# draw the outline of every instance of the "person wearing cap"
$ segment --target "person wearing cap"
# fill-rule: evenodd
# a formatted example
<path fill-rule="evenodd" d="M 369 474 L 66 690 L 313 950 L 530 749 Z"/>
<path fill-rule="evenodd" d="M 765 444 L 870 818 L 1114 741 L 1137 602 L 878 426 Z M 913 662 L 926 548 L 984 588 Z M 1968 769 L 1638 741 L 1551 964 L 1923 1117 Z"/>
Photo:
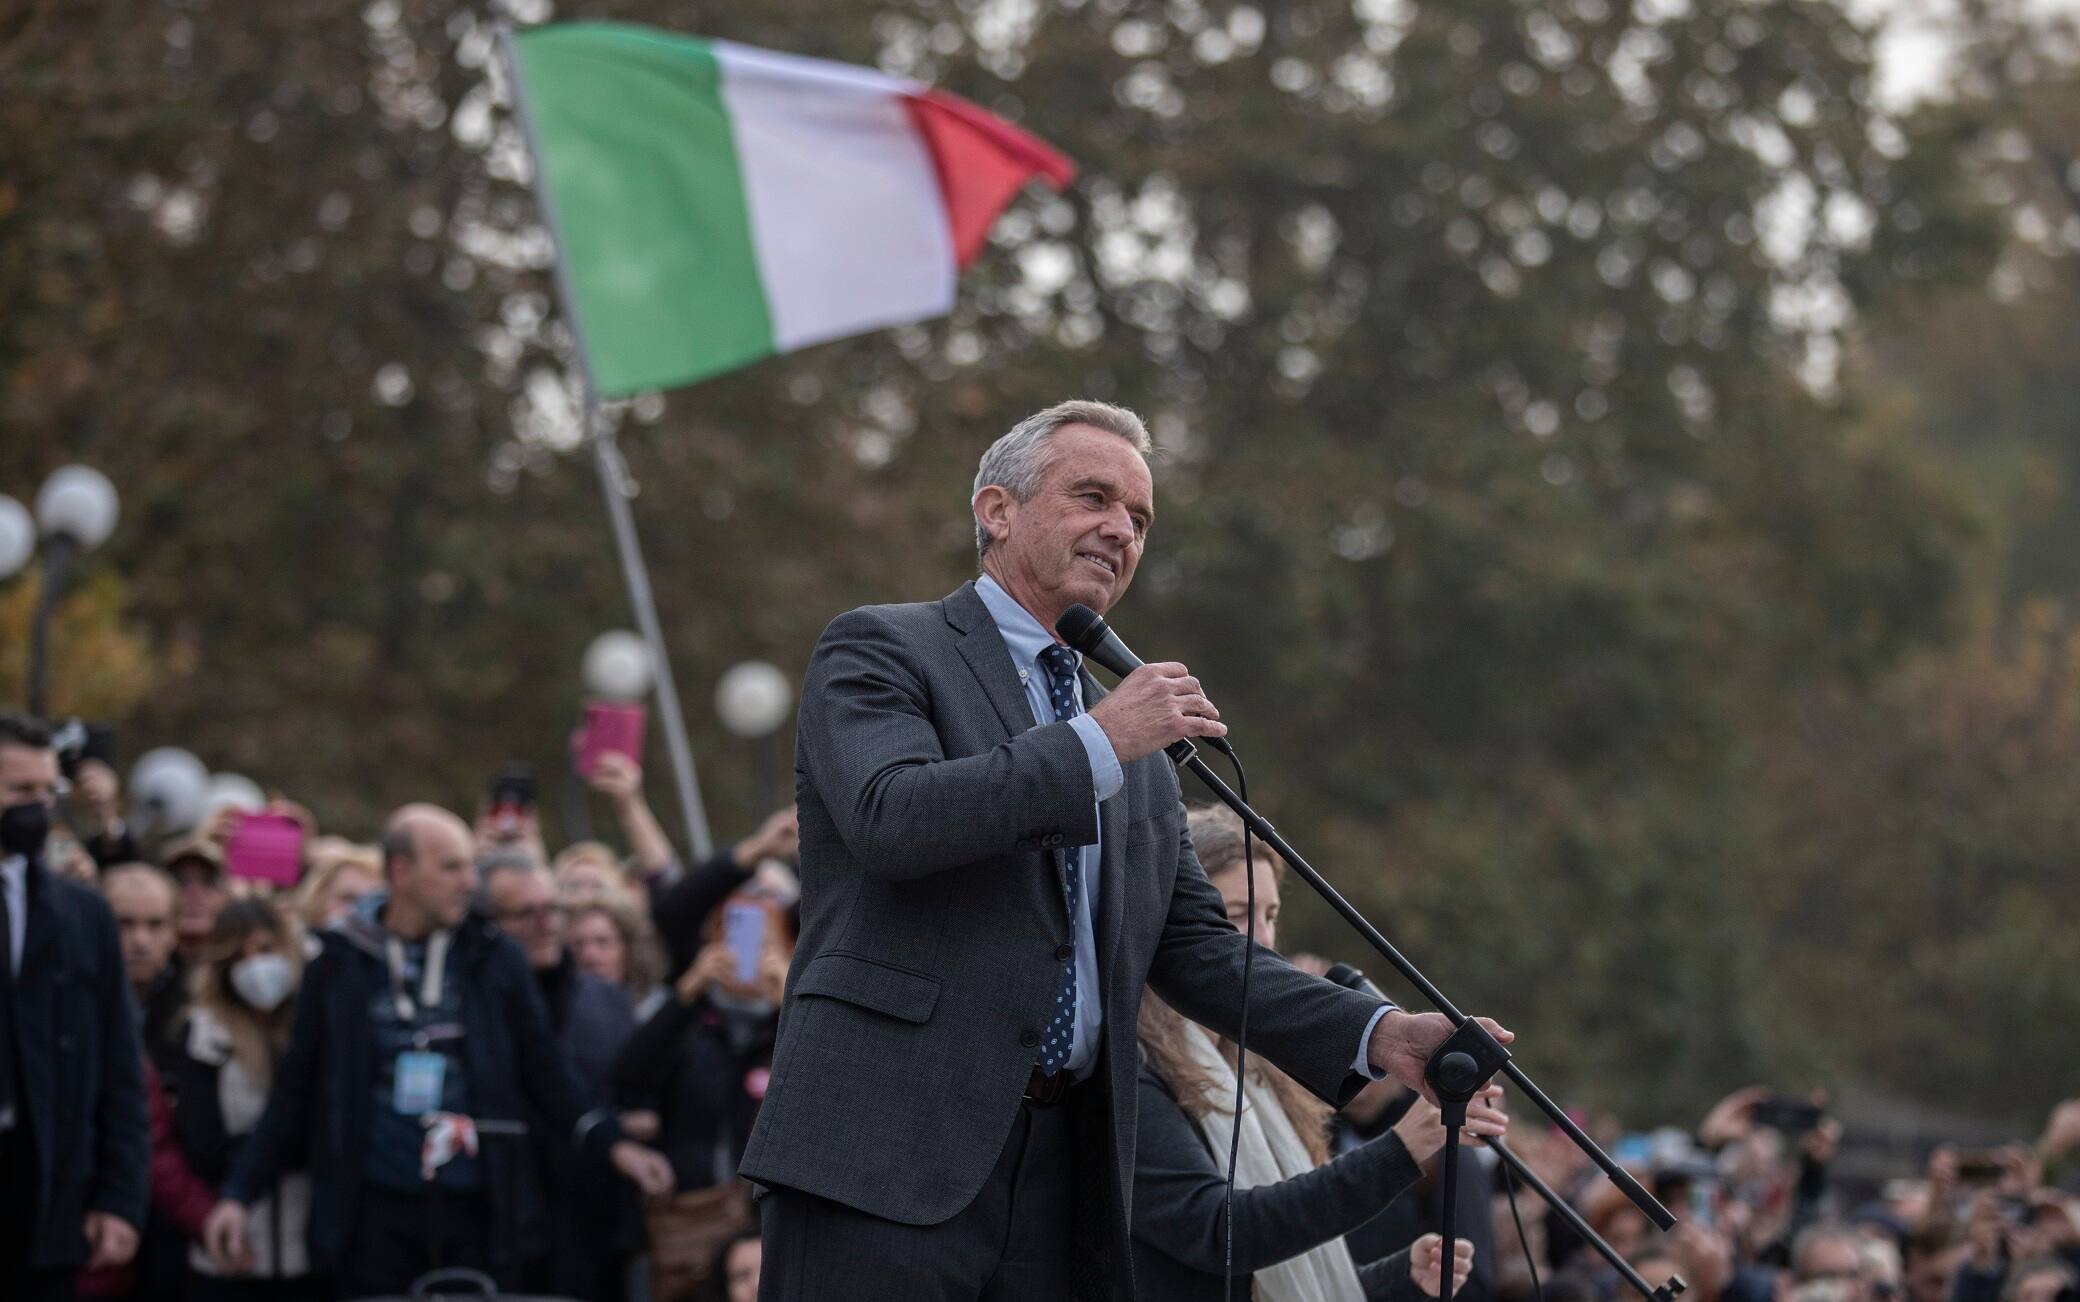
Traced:
<path fill-rule="evenodd" d="M 162 865 L 175 881 L 175 928 L 177 951 L 185 964 L 193 965 L 200 961 L 221 910 L 232 899 L 223 851 L 215 841 L 200 835 L 175 845 L 165 855 Z"/>

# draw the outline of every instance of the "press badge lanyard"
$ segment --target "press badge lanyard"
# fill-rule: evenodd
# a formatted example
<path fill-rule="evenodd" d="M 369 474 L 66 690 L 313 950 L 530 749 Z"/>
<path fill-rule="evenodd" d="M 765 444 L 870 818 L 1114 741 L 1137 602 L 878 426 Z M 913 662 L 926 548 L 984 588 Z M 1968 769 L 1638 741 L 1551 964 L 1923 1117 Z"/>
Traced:
<path fill-rule="evenodd" d="M 419 994 L 419 1007 L 438 1008 L 442 998 L 445 961 L 451 938 L 450 931 L 441 930 L 433 933 L 428 941 Z M 390 974 L 393 999 L 400 1020 L 408 1024 L 416 1019 L 417 1009 L 408 990 L 405 974 L 405 957 L 403 943 L 393 935 L 385 940 L 385 951 Z"/>

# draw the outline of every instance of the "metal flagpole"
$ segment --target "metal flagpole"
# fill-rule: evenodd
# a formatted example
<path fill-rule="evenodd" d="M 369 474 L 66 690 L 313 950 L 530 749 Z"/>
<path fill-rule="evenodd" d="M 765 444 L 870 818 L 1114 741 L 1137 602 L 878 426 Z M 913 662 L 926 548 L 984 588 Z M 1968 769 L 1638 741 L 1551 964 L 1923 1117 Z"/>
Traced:
<path fill-rule="evenodd" d="M 555 283 L 562 309 L 576 339 L 583 429 L 592 450 L 630 599 L 655 673 L 655 691 L 692 853 L 696 861 L 708 858 L 713 848 L 690 747 L 651 586 L 628 499 L 633 490 L 613 431 L 602 419 L 580 312 L 568 278 L 561 233 L 551 197 L 542 179 L 540 147 L 510 26 L 500 23 L 496 40 L 512 87 L 514 107 L 528 147 L 533 173 L 533 189 L 552 242 Z"/>

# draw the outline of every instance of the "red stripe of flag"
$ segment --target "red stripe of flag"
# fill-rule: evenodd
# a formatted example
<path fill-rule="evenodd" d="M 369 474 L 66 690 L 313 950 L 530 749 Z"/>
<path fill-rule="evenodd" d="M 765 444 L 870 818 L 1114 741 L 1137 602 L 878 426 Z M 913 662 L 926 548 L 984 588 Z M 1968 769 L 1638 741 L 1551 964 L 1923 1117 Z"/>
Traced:
<path fill-rule="evenodd" d="M 954 243 L 958 267 L 965 267 L 979 255 L 996 218 L 1032 177 L 1039 176 L 1058 192 L 1076 177 L 1076 165 L 1054 147 L 964 99 L 937 89 L 904 98 L 908 111 L 931 152 Z"/>

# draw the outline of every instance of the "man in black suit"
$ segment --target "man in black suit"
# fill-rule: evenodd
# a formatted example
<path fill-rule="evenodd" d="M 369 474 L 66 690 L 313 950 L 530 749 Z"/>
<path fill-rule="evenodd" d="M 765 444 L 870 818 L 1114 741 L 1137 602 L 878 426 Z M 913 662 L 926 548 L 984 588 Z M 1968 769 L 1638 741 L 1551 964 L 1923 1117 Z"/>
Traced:
<path fill-rule="evenodd" d="M 50 873 L 41 860 L 54 809 L 60 769 L 45 725 L 20 714 L 0 712 L 0 967 L 0 1294 L 15 1302 L 70 1298 L 78 1271 L 121 1266 L 133 1256 L 148 1205 L 149 1145 L 140 1051 L 114 919 L 99 893 Z"/>
<path fill-rule="evenodd" d="M 767 1189 L 762 1299 L 795 1302 L 841 1297 L 876 1302 L 1033 1302 L 1132 1295 L 1127 1231 L 1136 1125 L 1136 1014 L 1144 984 L 1192 1019 L 1234 1035 L 1246 946 L 1193 855 L 1167 743 L 1224 734 L 1218 713 L 1181 663 L 1148 664 L 1104 696 L 1051 629 L 1071 602 L 1106 611 L 1127 591 L 1154 516 L 1147 433 L 1134 413 L 1098 402 L 1066 402 L 1027 418 L 984 453 L 972 501 L 982 576 L 940 602 L 856 609 L 828 627 L 810 662 L 799 717 L 797 784 L 802 860 L 802 931 L 788 986 L 770 1087 L 741 1170 Z M 1302 973 L 1260 948 L 1253 965 L 1251 1040 L 1266 1056 L 1323 1098 L 1339 1103 L 1386 1071 L 1411 1083 L 1450 1028 L 1439 1014 L 1413 1015 Z"/>

